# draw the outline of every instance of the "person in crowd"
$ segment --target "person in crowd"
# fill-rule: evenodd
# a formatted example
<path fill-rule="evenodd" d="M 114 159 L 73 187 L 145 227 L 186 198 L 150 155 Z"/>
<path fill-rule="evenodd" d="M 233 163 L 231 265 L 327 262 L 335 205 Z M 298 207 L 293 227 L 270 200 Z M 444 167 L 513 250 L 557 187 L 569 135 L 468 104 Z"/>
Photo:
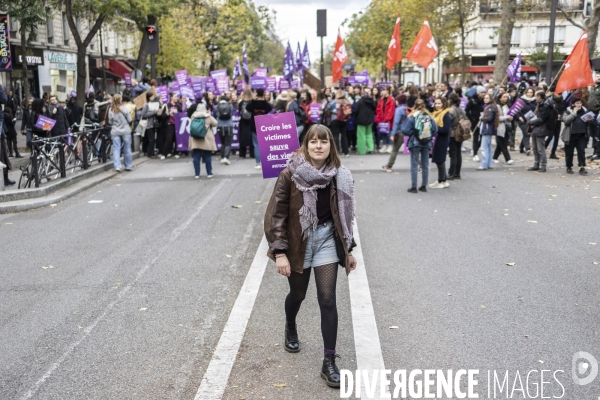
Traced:
<path fill-rule="evenodd" d="M 527 124 L 531 131 L 531 138 L 534 157 L 534 166 L 528 169 L 528 171 L 533 171 L 546 172 L 547 158 L 545 148 L 545 138 L 548 134 L 547 124 L 551 116 L 551 109 L 545 102 L 546 96 L 544 91 L 538 91 L 535 95 L 537 106 L 534 112 L 535 116 L 533 119 L 529 120 Z"/>
<path fill-rule="evenodd" d="M 213 130 L 218 124 L 217 120 L 209 113 L 204 102 L 197 105 L 196 110 L 191 117 L 192 122 L 196 119 L 202 119 L 205 125 L 206 133 L 205 138 L 195 138 L 190 136 L 188 145 L 188 149 L 192 150 L 193 159 L 193 163 L 195 174 L 195 179 L 200 179 L 200 170 L 201 158 L 203 161 L 207 171 L 207 178 L 213 178 L 212 167 L 212 152 L 217 151 L 217 149 Z"/>
<path fill-rule="evenodd" d="M 520 145 L 520 153 L 525 153 L 529 156 L 531 154 L 530 145 L 531 137 L 530 133 L 528 129 L 527 121 L 525 116 L 531 111 L 532 113 L 535 109 L 537 104 L 536 101 L 534 89 L 529 86 L 521 97 L 525 104 L 519 113 L 517 119 L 517 123 L 522 133 L 522 139 Z"/>
<path fill-rule="evenodd" d="M 288 278 L 290 290 L 285 300 L 284 350 L 295 354 L 301 350 L 296 323 L 296 318 L 306 294 L 311 274 L 314 270 L 318 301 L 321 314 L 321 332 L 323 340 L 324 356 L 320 375 L 330 387 L 340 388 L 340 373 L 336 363 L 336 348 L 338 325 L 338 317 L 336 301 L 336 289 L 338 264 L 346 268 L 348 274 L 357 267 L 352 251 L 355 246 L 352 224 L 355 205 L 353 178 L 349 170 L 342 166 L 336 149 L 331 131 L 323 125 L 318 124 L 311 127 L 305 136 L 301 147 L 292 156 L 287 167 L 279 176 L 264 217 L 264 231 L 269 245 L 268 256 L 275 261 L 277 272 Z"/>
<path fill-rule="evenodd" d="M 231 163 L 229 159 L 230 158 L 233 133 L 233 119 L 232 119 L 234 107 L 229 100 L 229 95 L 225 94 L 221 99 L 214 111 L 214 116 L 217 121 L 217 133 L 219 137 L 221 145 L 220 153 L 221 159 L 221 164 L 230 165 Z"/>
<path fill-rule="evenodd" d="M 33 96 L 28 99 L 24 99 L 22 105 L 23 112 L 22 117 L 21 130 L 21 134 L 26 136 L 26 143 L 27 147 L 31 150 L 32 133 L 31 118 L 31 109 L 33 101 Z"/>
<path fill-rule="evenodd" d="M 346 98 L 344 93 L 341 89 L 335 92 L 335 100 L 331 101 L 329 105 L 329 110 L 331 113 L 331 130 L 333 135 L 336 148 L 344 157 L 349 157 L 349 147 L 347 133 L 347 123 L 350 117 L 352 111 L 352 107 Z"/>
<path fill-rule="evenodd" d="M 66 134 L 69 128 L 67 119 L 64 108 L 59 104 L 56 95 L 51 95 L 49 99 L 50 101 L 49 113 L 49 117 L 57 121 L 51 130 L 51 136 L 54 137 Z"/>
<path fill-rule="evenodd" d="M 117 173 L 122 172 L 121 155 L 121 145 L 123 145 L 124 162 L 125 166 L 125 171 L 131 171 L 132 167 L 131 127 L 132 120 L 130 112 L 126 106 L 122 104 L 122 96 L 116 93 L 112 98 L 112 103 L 109 111 L 108 122 L 111 127 L 110 133 L 112 141 L 113 161 L 113 165 Z"/>
<path fill-rule="evenodd" d="M 579 171 L 579 175 L 587 175 L 586 166 L 585 149 L 587 144 L 590 131 L 594 129 L 592 122 L 593 120 L 584 121 L 581 117 L 585 115 L 588 111 L 584 106 L 581 98 L 575 98 L 572 103 L 572 106 L 567 108 L 563 114 L 562 119 L 565 125 L 561 135 L 562 140 L 565 144 L 565 160 L 568 174 L 574 174 L 573 167 L 574 150 L 577 149 L 577 155 Z"/>
<path fill-rule="evenodd" d="M 302 131 L 304 135 L 308 130 L 312 124 L 310 117 L 310 105 L 314 102 L 311 94 L 309 90 L 305 90 L 301 92 L 301 97 L 300 106 L 304 111 L 306 115 L 306 119 L 304 120 L 303 129 Z M 299 142 L 302 143 L 303 136 L 299 134 Z"/>
<path fill-rule="evenodd" d="M 406 107 L 407 97 L 403 94 L 396 95 L 396 107 L 393 121 L 393 125 L 390 137 L 394 144 L 389 158 L 387 164 L 382 166 L 382 169 L 386 172 L 391 172 L 400 148 L 404 142 L 404 136 L 401 131 L 401 128 L 407 117 L 407 105 Z"/>
<path fill-rule="evenodd" d="M 595 85 L 589 89 L 588 100 L 586 104 L 589 111 L 594 112 L 597 116 L 600 112 L 600 72 L 595 73 Z M 600 159 L 600 137 L 596 131 L 593 136 L 594 138 L 593 144 L 594 151 L 590 158 L 592 160 Z"/>
<path fill-rule="evenodd" d="M 551 141 L 552 142 L 551 153 L 549 157 L 551 159 L 558 159 L 558 156 L 556 155 L 556 151 L 558 147 L 559 138 L 561 131 L 561 119 L 568 106 L 567 102 L 565 101 L 560 93 L 554 93 L 553 95 L 548 97 L 546 101 L 547 104 L 553 111 L 551 116 L 554 120 L 554 128 L 550 134 L 546 139 L 545 144 L 545 148 L 549 148 L 548 147 Z"/>
<path fill-rule="evenodd" d="M 450 86 L 448 82 L 441 82 L 439 85 L 439 90 L 440 92 L 438 97 L 444 97 L 447 99 L 452 92 L 452 88 Z M 435 104 L 434 107 L 435 109 Z"/>
<path fill-rule="evenodd" d="M 6 107 L 11 108 L 9 109 L 13 110 L 13 114 L 16 114 L 16 110 L 18 102 L 19 101 L 15 102 L 15 98 L 16 98 L 14 93 L 13 90 L 9 90 L 7 94 L 7 98 Z"/>
<path fill-rule="evenodd" d="M 371 91 L 365 90 L 364 94 L 357 102 L 354 108 L 355 120 L 357 132 L 357 154 L 361 155 L 374 153 L 374 143 L 372 126 L 375 120 L 376 102 L 371 96 Z"/>
<path fill-rule="evenodd" d="M 509 95 L 506 91 L 500 97 L 497 105 L 499 117 L 499 125 L 497 129 L 496 140 L 496 146 L 493 157 L 493 163 L 499 163 L 498 159 L 501 153 L 502 153 L 508 166 L 514 164 L 508 149 L 508 144 L 511 136 L 514 135 L 514 121 L 512 116 L 508 115 L 508 112 L 510 108 L 509 103 Z"/>
<path fill-rule="evenodd" d="M 173 154 L 175 154 L 175 159 L 180 157 L 177 151 L 175 125 L 175 115 L 178 113 L 183 111 L 183 103 L 184 99 L 179 99 L 178 93 L 171 93 L 169 101 L 166 106 L 166 114 L 165 141 L 162 153 L 161 160 L 169 157 Z"/>
<path fill-rule="evenodd" d="M 72 132 L 77 132 L 81 129 L 82 131 L 84 127 L 80 127 L 84 111 L 82 107 L 77 104 L 77 97 L 70 97 L 66 107 L 69 111 L 69 115 L 68 122 L 69 126 L 73 127 Z"/>
<path fill-rule="evenodd" d="M 378 140 L 382 140 L 382 146 L 380 150 L 381 153 L 391 153 L 393 147 L 390 143 L 389 135 L 394 116 L 396 106 L 394 99 L 390 95 L 390 89 L 386 87 L 381 90 L 381 97 L 377 105 L 375 119 L 375 123 L 377 126 L 377 130 Z"/>
<path fill-rule="evenodd" d="M 32 103 L 30 118 L 30 125 L 31 123 L 33 137 L 37 137 L 44 138 L 50 136 L 50 131 L 46 131 L 41 128 L 37 127 L 36 124 L 40 116 L 50 117 L 49 116 L 45 103 L 43 99 L 35 99 Z"/>
<path fill-rule="evenodd" d="M 276 97 L 274 104 L 274 113 L 282 113 L 287 111 L 288 109 L 288 104 L 290 101 L 289 93 L 286 91 L 284 91 Z"/>
<path fill-rule="evenodd" d="M 318 92 L 317 101 L 320 105 L 320 123 L 328 127 L 332 126 L 331 125 L 331 113 L 329 107 L 331 100 L 329 96 L 326 93 L 324 89 Z"/>
<path fill-rule="evenodd" d="M 214 113 L 214 109 L 217 103 L 216 98 L 212 92 L 208 91 L 207 90 L 204 94 L 204 103 L 208 112 L 212 114 Z"/>
<path fill-rule="evenodd" d="M 373 139 L 374 143 L 374 152 L 375 150 L 379 151 L 380 149 L 380 138 L 378 133 L 377 126 L 374 122 L 371 126 Z M 381 97 L 380 89 L 376 86 L 374 86 L 371 91 L 371 97 L 374 99 L 376 106 L 378 105 Z"/>
<path fill-rule="evenodd" d="M 437 126 L 437 136 L 432 151 L 432 162 L 435 163 L 438 169 L 438 180 L 428 186 L 434 189 L 440 189 L 447 188 L 450 186 L 447 180 L 446 165 L 445 165 L 449 143 L 450 134 L 452 129 L 452 121 L 449 104 L 447 98 L 443 96 L 439 96 L 434 102 L 434 111 L 432 115 Z"/>
<path fill-rule="evenodd" d="M 469 100 L 465 110 L 467 116 L 471 122 L 473 129 L 472 147 L 473 161 L 478 162 L 479 160 L 478 152 L 481 145 L 480 130 L 480 117 L 484 107 L 484 97 L 486 94 L 486 89 L 482 86 L 477 86 L 475 93 Z"/>
<path fill-rule="evenodd" d="M 475 169 L 480 170 L 487 170 L 492 169 L 493 158 L 492 141 L 492 137 L 496 135 L 498 127 L 500 123 L 500 118 L 497 106 L 492 95 L 486 93 L 483 99 L 485 106 L 483 114 L 480 118 L 481 146 L 482 150 L 482 157 L 480 166 Z"/>
<path fill-rule="evenodd" d="M 158 122 L 156 118 L 158 108 L 156 104 L 152 104 L 155 97 L 152 92 L 146 92 L 146 102 L 141 110 L 140 124 L 145 123 L 146 125 L 144 133 L 144 139 L 147 156 L 151 159 L 156 159 L 155 151 L 156 131 L 158 127 Z"/>
<path fill-rule="evenodd" d="M 303 108 L 300 106 L 297 100 L 298 98 L 297 92 L 291 89 L 288 93 L 290 99 L 287 105 L 287 111 L 294 113 L 295 121 L 299 138 L 303 137 L 303 131 L 305 122 L 307 118 L 307 115 Z"/>
<path fill-rule="evenodd" d="M 406 121 L 402 126 L 402 133 L 410 138 L 408 140 L 408 145 L 411 155 L 411 186 L 408 190 L 409 193 L 417 193 L 417 189 L 419 166 L 421 167 L 422 175 L 422 184 L 418 190 L 422 192 L 427 192 L 429 168 L 429 153 L 432 148 L 432 138 L 437 134 L 437 127 L 433 117 L 428 111 L 424 101 L 419 98 L 415 103 L 414 109 L 409 115 Z M 427 133 L 430 135 L 428 140 L 419 138 L 422 136 L 427 136 L 423 133 Z"/>
<path fill-rule="evenodd" d="M 253 128 L 252 133 L 252 137 L 254 149 L 255 160 L 256 162 L 255 169 L 261 169 L 260 155 L 256 130 L 255 125 L 255 117 L 257 116 L 269 114 L 271 112 L 272 108 L 271 104 L 265 99 L 264 94 L 264 89 L 260 88 L 256 90 L 256 98 L 249 102 L 246 108 L 252 115 L 251 127 Z"/>
<path fill-rule="evenodd" d="M 252 142 L 252 131 L 253 127 L 251 126 L 252 120 L 252 116 L 250 112 L 246 110 L 246 106 L 249 104 L 253 97 L 252 90 L 248 87 L 243 90 L 241 100 L 238 104 L 238 111 L 240 116 L 239 131 L 239 141 L 240 143 L 239 158 L 246 158 L 247 148 L 249 148 L 249 154 L 250 158 L 254 158 L 254 148 Z"/>
<path fill-rule="evenodd" d="M 419 97 L 419 94 L 418 87 L 414 85 L 411 85 L 408 89 L 407 108 L 413 108 L 416 101 Z"/>
<path fill-rule="evenodd" d="M 89 92 L 86 98 L 86 101 L 84 105 L 84 115 L 86 120 L 89 120 L 89 123 L 99 123 L 98 104 L 96 100 L 93 92 Z"/>
<path fill-rule="evenodd" d="M 9 157 L 23 158 L 18 151 L 17 140 L 17 133 L 15 127 L 16 123 L 16 119 L 13 113 L 13 109 L 6 105 L 4 106 L 3 115 L 4 127 L 8 148 L 9 153 Z M 14 105 L 14 102 L 11 103 Z"/>
<path fill-rule="evenodd" d="M 450 114 L 452 121 L 452 128 L 450 132 L 449 145 L 449 150 L 450 164 L 447 176 L 447 180 L 461 180 L 462 155 L 461 148 L 463 139 L 457 137 L 458 126 L 462 120 L 468 119 L 468 118 L 465 112 L 461 107 L 461 100 L 456 92 L 450 94 L 449 98 L 450 108 Z"/>
<path fill-rule="evenodd" d="M 8 171 L 12 168 L 11 164 L 9 160 L 8 146 L 6 141 L 6 137 L 3 132 L 2 128 L 4 120 L 4 115 L 0 111 L 0 166 L 3 170 L 4 182 L 5 186 L 10 186 L 16 183 L 8 178 Z M 0 86 L 0 104 L 6 105 L 8 98 L 1 83 Z"/>

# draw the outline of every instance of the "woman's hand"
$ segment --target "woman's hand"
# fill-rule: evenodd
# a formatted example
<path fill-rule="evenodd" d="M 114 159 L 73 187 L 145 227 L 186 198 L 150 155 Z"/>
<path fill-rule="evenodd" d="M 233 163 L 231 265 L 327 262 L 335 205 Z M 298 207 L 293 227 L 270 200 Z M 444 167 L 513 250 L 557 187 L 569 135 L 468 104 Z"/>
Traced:
<path fill-rule="evenodd" d="M 286 255 L 276 257 L 276 269 L 278 273 L 284 276 L 289 277 L 291 273 L 291 268 L 288 259 Z"/>
<path fill-rule="evenodd" d="M 513 119 L 513 117 L 512 116 L 508 116 L 505 118 L 509 121 L 512 121 Z"/>
<path fill-rule="evenodd" d="M 356 269 L 357 263 L 356 259 L 354 258 L 352 254 L 349 254 L 348 258 L 349 264 L 349 270 L 352 271 Z"/>

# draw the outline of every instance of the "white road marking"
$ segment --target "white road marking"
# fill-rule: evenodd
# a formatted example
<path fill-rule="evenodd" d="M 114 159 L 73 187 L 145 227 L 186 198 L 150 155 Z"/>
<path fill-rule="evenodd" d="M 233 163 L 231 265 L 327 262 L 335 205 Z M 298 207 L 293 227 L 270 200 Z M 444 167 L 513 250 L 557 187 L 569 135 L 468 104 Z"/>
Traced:
<path fill-rule="evenodd" d="M 266 255 L 268 248 L 267 238 L 263 236 L 251 266 L 228 319 L 208 367 L 203 377 L 194 400 L 218 400 L 222 398 L 224 392 L 250 317 L 261 284 L 265 269 L 269 259 Z"/>
<path fill-rule="evenodd" d="M 381 348 L 368 281 L 358 228 L 357 224 L 355 219 L 354 224 L 354 238 L 357 246 L 353 251 L 353 255 L 358 263 L 356 269 L 349 274 L 349 293 L 350 297 L 357 365 L 357 370 L 369 370 L 369 375 L 374 370 L 384 370 L 385 368 Z M 361 394 L 364 396 L 366 392 L 365 389 L 364 380 L 361 380 Z M 380 398 L 380 393 L 379 383 L 377 383 L 376 398 Z M 381 398 L 392 398 L 388 388 L 386 388 L 386 396 Z"/>
<path fill-rule="evenodd" d="M 57 361 L 53 363 L 40 379 L 36 381 L 33 387 L 20 398 L 24 400 L 32 398 L 44 383 L 65 360 L 90 334 L 95 328 L 134 285 L 161 256 L 187 227 L 200 213 L 221 188 L 225 185 L 225 181 L 221 181 L 201 202 L 197 208 L 186 221 L 176 228 L 172 233 L 169 241 L 165 243 L 156 256 L 146 265 L 139 270 L 135 279 L 121 289 L 117 294 L 117 298 L 107 305 L 101 314 L 87 327 L 83 330 L 82 335 L 78 340 L 70 344 L 65 352 L 61 355 Z"/>

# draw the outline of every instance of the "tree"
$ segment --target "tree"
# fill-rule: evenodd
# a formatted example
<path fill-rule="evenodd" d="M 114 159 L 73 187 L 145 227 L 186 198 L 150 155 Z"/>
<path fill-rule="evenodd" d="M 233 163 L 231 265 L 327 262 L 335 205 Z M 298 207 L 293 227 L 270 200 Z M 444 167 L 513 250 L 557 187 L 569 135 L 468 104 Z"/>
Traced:
<path fill-rule="evenodd" d="M 504 80 L 507 66 L 509 65 L 512 34 L 516 18 L 517 4 L 517 0 L 504 0 L 502 4 L 502 16 L 500 28 L 498 36 L 498 46 L 494 71 L 494 82 L 501 82 Z"/>
<path fill-rule="evenodd" d="M 46 23 L 46 14 L 44 4 L 38 0 L 22 0 L 18 1 L 2 0 L 0 3 L 0 8 L 7 11 L 10 17 L 20 22 L 19 28 L 21 52 L 22 56 L 23 86 L 23 91 L 22 95 L 25 100 L 29 97 L 29 90 L 28 67 L 26 52 L 27 46 L 35 35 L 37 30 L 37 25 Z"/>
<path fill-rule="evenodd" d="M 477 25 L 469 28 L 469 18 L 474 12 L 477 5 L 477 1 L 471 0 L 458 0 L 456 4 L 456 13 L 458 20 L 459 31 L 458 33 L 460 42 L 461 60 L 461 83 L 465 84 L 465 80 L 467 65 L 466 67 L 467 58 L 465 52 L 465 43 L 468 36 L 473 30 L 477 29 Z"/>
<path fill-rule="evenodd" d="M 600 22 L 600 1 L 595 1 L 591 17 L 586 20 L 585 19 L 583 24 L 580 24 L 573 20 L 569 14 L 563 9 L 559 5 L 558 10 L 562 13 L 566 20 L 575 26 L 588 31 L 588 53 L 590 58 L 594 57 L 596 50 L 596 42 L 598 35 L 598 30 Z"/>
<path fill-rule="evenodd" d="M 533 66 L 537 69 L 538 77 L 541 72 L 540 67 L 540 62 L 546 62 L 548 55 L 548 47 L 539 47 L 527 57 L 526 62 L 527 65 Z M 553 60 L 562 60 L 565 56 L 561 53 L 560 53 L 558 45 L 555 45 L 553 53 Z"/>

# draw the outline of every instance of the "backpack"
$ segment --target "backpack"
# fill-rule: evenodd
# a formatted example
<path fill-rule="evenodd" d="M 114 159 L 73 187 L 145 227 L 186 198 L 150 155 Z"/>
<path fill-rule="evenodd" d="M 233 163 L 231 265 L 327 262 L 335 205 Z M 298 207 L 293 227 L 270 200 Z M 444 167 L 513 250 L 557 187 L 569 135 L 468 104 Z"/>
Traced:
<path fill-rule="evenodd" d="M 345 122 L 349 120 L 352 114 L 352 107 L 349 103 L 344 102 L 342 103 L 341 103 L 337 113 L 337 120 L 340 121 Z"/>
<path fill-rule="evenodd" d="M 419 113 L 415 118 L 415 124 L 414 124 L 416 136 L 420 144 L 425 145 L 429 143 L 432 139 L 433 135 L 431 118 L 428 114 L 424 113 Z"/>
<path fill-rule="evenodd" d="M 203 139 L 206 137 L 207 131 L 205 120 L 205 118 L 194 118 L 191 123 L 190 126 L 190 136 L 193 138 L 199 139 Z"/>
<path fill-rule="evenodd" d="M 218 119 L 223 120 L 227 120 L 231 119 L 232 115 L 232 108 L 230 104 L 228 103 L 220 103 L 217 108 L 218 112 Z"/>
<path fill-rule="evenodd" d="M 246 105 L 247 107 L 248 102 L 242 102 L 241 105 L 241 117 L 243 120 L 250 121 L 252 117 L 252 114 L 246 110 Z"/>

